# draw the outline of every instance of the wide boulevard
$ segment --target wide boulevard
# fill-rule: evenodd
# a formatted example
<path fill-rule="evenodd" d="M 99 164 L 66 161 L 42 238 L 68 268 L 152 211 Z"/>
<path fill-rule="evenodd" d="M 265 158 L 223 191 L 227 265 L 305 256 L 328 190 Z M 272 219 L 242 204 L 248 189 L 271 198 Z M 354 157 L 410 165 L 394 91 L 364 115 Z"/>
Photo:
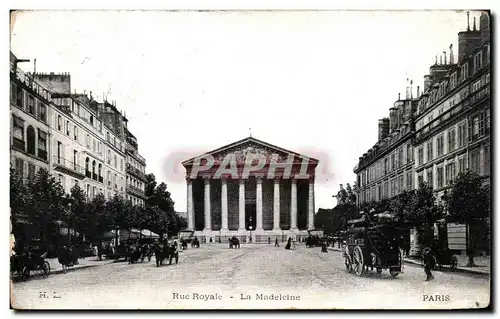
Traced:
<path fill-rule="evenodd" d="M 271 245 L 242 245 L 240 249 L 231 249 L 221 244 L 206 244 L 197 249 L 191 248 L 180 253 L 179 264 L 155 267 L 154 256 L 150 262 L 134 264 L 119 262 L 73 271 L 66 274 L 54 274 L 45 279 L 37 278 L 12 284 L 12 303 L 18 308 L 40 308 L 63 309 L 67 308 L 92 309 L 146 309 L 150 308 L 161 309 L 267 308 L 274 309 L 307 308 L 351 309 L 370 308 L 455 308 L 486 307 L 489 299 L 489 279 L 477 275 L 447 272 L 434 272 L 435 280 L 424 283 L 425 275 L 423 269 L 415 265 L 405 264 L 403 273 L 393 279 L 386 270 L 381 274 L 370 272 L 362 277 L 347 272 L 340 252 L 331 250 L 327 253 L 321 253 L 319 248 L 305 248 L 303 244 L 297 244 L 297 250 L 285 250 L 282 245 L 278 249 Z M 41 298 L 42 291 L 47 298 Z"/>

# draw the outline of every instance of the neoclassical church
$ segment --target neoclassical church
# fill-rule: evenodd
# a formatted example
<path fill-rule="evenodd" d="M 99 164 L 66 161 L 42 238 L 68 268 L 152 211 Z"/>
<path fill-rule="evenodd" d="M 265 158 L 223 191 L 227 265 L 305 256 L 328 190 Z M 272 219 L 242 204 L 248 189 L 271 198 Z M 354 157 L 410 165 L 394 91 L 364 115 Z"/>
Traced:
<path fill-rule="evenodd" d="M 286 239 L 291 236 L 297 239 L 308 235 L 309 231 L 314 229 L 314 177 L 318 160 L 275 146 L 252 137 L 249 137 L 190 159 L 182 163 L 186 170 L 187 194 L 187 211 L 188 227 L 201 241 L 227 242 L 230 237 L 237 236 L 242 243 L 249 242 L 255 243 Z"/>

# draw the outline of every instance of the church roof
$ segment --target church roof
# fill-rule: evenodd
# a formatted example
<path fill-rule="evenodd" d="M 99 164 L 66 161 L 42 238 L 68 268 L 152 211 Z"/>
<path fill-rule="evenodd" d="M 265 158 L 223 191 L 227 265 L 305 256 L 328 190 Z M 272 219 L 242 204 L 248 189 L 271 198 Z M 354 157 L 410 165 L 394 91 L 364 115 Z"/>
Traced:
<path fill-rule="evenodd" d="M 209 154 L 212 155 L 218 153 L 230 151 L 231 149 L 239 147 L 246 144 L 253 144 L 267 148 L 277 152 L 277 153 L 288 154 L 292 154 L 296 156 L 302 157 L 306 157 L 312 164 L 316 164 L 319 162 L 317 159 L 285 149 L 277 146 L 252 137 L 247 137 L 227 145 L 221 147 L 200 155 L 192 158 L 181 163 L 184 166 L 188 166 L 193 163 L 195 159 Z"/>

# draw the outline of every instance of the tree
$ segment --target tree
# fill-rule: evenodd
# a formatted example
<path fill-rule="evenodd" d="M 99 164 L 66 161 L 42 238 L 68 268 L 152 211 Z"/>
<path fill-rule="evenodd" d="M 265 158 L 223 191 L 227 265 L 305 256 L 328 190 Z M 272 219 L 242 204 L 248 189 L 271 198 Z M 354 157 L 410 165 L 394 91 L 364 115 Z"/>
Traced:
<path fill-rule="evenodd" d="M 418 230 L 420 227 L 423 231 L 423 238 L 422 243 L 427 246 L 432 245 L 433 236 L 430 236 L 434 223 L 443 217 L 443 207 L 436 204 L 436 198 L 431 187 L 426 182 L 422 182 L 410 198 L 406 211 L 405 219 L 409 224 L 415 226 Z"/>
<path fill-rule="evenodd" d="M 467 171 L 458 175 L 449 194 L 443 198 L 448 207 L 449 213 L 447 220 L 451 222 L 466 224 L 468 228 L 478 223 L 483 219 L 489 216 L 489 188 L 482 186 L 481 179 L 476 173 Z M 467 266 L 474 266 L 473 252 L 474 248 L 473 233 L 469 229 L 467 239 L 467 250 L 468 262 Z"/>
<path fill-rule="evenodd" d="M 67 221 L 70 228 L 78 230 L 82 234 L 89 234 L 95 224 L 95 219 L 90 216 L 90 212 L 87 202 L 87 197 L 86 193 L 82 190 L 78 184 L 71 188 L 70 192 L 69 201 L 71 205 L 69 212 L 70 213 L 67 217 Z"/>
<path fill-rule="evenodd" d="M 92 200 L 89 204 L 89 210 L 91 214 L 95 220 L 95 226 L 92 230 L 93 233 L 87 234 L 94 240 L 99 236 L 112 229 L 112 221 L 106 213 L 106 200 L 103 194 L 97 194 Z"/>
<path fill-rule="evenodd" d="M 115 194 L 111 200 L 106 202 L 106 212 L 110 219 L 110 224 L 116 233 L 116 240 L 118 243 L 118 233 L 117 231 L 121 228 L 126 228 L 127 224 L 127 217 L 126 204 L 122 197 L 116 194 Z"/>
<path fill-rule="evenodd" d="M 27 229 L 21 225 L 29 223 L 28 213 L 27 209 L 30 201 L 30 195 L 26 186 L 23 182 L 22 178 L 11 166 L 10 171 L 10 202 L 12 230 L 15 239 L 16 251 L 19 252 L 24 247 L 25 241 L 29 235 Z"/>
<path fill-rule="evenodd" d="M 22 178 L 11 166 L 10 171 L 10 199 L 11 217 L 14 224 L 20 219 L 26 219 L 26 209 L 30 200 L 28 190 L 26 186 L 23 182 Z"/>
<path fill-rule="evenodd" d="M 47 249 L 48 245 L 49 235 L 55 224 L 55 221 L 59 219 L 64 213 L 66 209 L 65 193 L 60 183 L 55 180 L 45 169 L 39 169 L 33 178 L 28 180 L 27 186 L 30 199 L 26 210 L 28 213 L 28 218 L 34 225 L 38 227 L 43 244 Z"/>

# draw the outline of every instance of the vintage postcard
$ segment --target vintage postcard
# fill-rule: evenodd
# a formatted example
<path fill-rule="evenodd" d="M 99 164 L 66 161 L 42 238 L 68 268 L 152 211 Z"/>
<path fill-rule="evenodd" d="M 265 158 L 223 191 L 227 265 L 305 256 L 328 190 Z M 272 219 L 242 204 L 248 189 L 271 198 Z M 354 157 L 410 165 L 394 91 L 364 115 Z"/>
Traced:
<path fill-rule="evenodd" d="M 17 10 L 10 13 L 10 142 L 11 308 L 16 309 L 465 309 L 489 308 L 491 300 L 491 133 L 491 11 L 463 10 L 379 11 L 291 10 L 167 11 L 83 11 Z"/>

